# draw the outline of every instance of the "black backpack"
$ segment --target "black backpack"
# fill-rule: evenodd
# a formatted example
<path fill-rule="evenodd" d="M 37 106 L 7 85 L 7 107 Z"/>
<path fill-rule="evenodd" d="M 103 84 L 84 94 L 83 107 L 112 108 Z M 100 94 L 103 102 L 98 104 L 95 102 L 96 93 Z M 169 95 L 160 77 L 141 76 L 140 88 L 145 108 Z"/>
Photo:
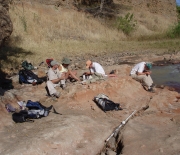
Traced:
<path fill-rule="evenodd" d="M 21 111 L 17 113 L 17 112 L 12 114 L 12 118 L 14 122 L 19 123 L 21 123 L 31 121 L 31 122 L 34 121 L 30 119 L 38 119 L 43 117 L 47 117 L 51 109 L 53 108 L 53 113 L 61 115 L 63 114 L 58 113 L 54 108 L 52 105 L 50 107 L 46 107 L 41 104 L 40 102 L 36 101 L 34 102 L 30 100 L 28 100 L 26 106 L 26 108 L 29 110 L 21 110 Z"/>
<path fill-rule="evenodd" d="M 105 113 L 106 111 L 117 110 L 115 111 L 119 110 L 122 110 L 122 108 L 121 108 L 119 103 L 115 103 L 109 99 L 109 97 L 103 94 L 101 94 L 97 95 L 95 98 L 94 96 L 94 101 L 100 109 L 102 109 Z"/>
<path fill-rule="evenodd" d="M 13 113 L 12 116 L 13 121 L 16 123 L 31 122 L 29 121 L 33 122 L 33 120 L 31 120 L 29 116 L 27 111 L 25 110 L 21 110 L 21 111 L 17 113 L 18 112 Z"/>
<path fill-rule="evenodd" d="M 28 70 L 22 69 L 24 70 L 20 70 L 19 73 L 19 83 L 22 84 L 22 83 L 29 84 L 35 83 L 36 84 L 40 84 L 44 82 L 44 80 L 40 78 L 30 70 Z M 33 82 L 30 82 L 31 81 Z"/>

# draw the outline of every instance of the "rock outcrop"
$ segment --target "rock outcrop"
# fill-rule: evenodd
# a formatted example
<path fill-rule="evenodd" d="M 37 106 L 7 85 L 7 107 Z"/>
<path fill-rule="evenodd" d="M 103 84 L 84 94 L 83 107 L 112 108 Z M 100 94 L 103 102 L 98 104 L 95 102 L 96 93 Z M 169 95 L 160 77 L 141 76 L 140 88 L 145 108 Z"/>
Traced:
<path fill-rule="evenodd" d="M 1 46 L 2 42 L 6 40 L 11 34 L 13 30 L 13 26 L 8 12 L 9 8 L 8 3 L 9 5 L 9 0 L 0 0 L 0 44 Z"/>
<path fill-rule="evenodd" d="M 179 154 L 179 116 L 180 105 L 179 107 L 180 98 L 177 92 L 170 91 L 166 88 L 162 89 L 157 89 L 156 93 L 150 93 L 145 91 L 139 83 L 128 76 L 128 74 L 131 68 L 129 65 L 123 65 L 111 67 L 118 70 L 118 77 L 109 79 L 88 85 L 82 85 L 77 83 L 74 85 L 68 85 L 64 91 L 57 88 L 61 93 L 61 97 L 56 100 L 46 97 L 45 84 L 39 85 L 38 87 L 29 85 L 20 86 L 15 89 L 5 92 L 3 97 L 1 97 L 0 108 L 0 132 L 1 139 L 0 144 L 0 154 L 20 155 L 23 151 L 23 155 L 36 154 L 51 154 L 56 155 L 60 154 L 75 155 L 94 155 L 99 153 L 103 150 L 104 142 L 116 127 L 131 114 L 134 109 L 138 111 L 134 117 L 128 122 L 123 131 L 121 131 L 122 137 L 119 136 L 122 146 L 116 149 L 111 147 L 106 150 L 109 154 L 140 154 L 153 155 L 166 153 L 167 154 Z M 10 103 L 16 108 L 18 108 L 17 101 L 30 99 L 34 101 L 38 100 L 44 105 L 49 107 L 52 103 L 57 111 L 63 115 L 57 115 L 51 112 L 49 116 L 41 119 L 36 119 L 34 123 L 28 123 L 17 124 L 13 123 L 11 116 L 4 108 L 4 103 Z M 120 111 L 110 111 L 106 113 L 100 110 L 92 100 L 95 95 L 100 93 L 103 93 L 107 95 L 115 102 L 120 103 L 124 110 Z M 141 113 L 141 108 L 148 106 L 149 108 Z"/>

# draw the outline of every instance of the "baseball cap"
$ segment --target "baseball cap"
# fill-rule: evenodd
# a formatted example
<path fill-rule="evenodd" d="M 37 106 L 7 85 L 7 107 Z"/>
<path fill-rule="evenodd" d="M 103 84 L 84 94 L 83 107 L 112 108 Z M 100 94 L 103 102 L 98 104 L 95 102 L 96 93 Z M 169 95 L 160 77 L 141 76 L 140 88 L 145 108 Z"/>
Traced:
<path fill-rule="evenodd" d="M 152 64 L 150 63 L 146 63 L 147 68 L 150 70 L 152 68 Z"/>
<path fill-rule="evenodd" d="M 62 60 L 62 64 L 67 64 L 68 66 L 71 62 L 70 59 L 66 58 L 63 58 Z"/>
<path fill-rule="evenodd" d="M 52 65 L 50 66 L 58 65 L 60 64 L 56 61 L 54 60 L 53 61 L 52 60 L 50 64 Z"/>
<path fill-rule="evenodd" d="M 89 68 L 92 62 L 89 60 L 86 62 L 86 68 Z"/>

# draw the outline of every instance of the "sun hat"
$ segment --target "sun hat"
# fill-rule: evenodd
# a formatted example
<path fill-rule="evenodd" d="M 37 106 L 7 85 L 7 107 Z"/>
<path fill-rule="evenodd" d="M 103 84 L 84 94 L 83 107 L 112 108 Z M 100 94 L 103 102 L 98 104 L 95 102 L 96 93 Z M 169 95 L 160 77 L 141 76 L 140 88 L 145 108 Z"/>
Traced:
<path fill-rule="evenodd" d="M 66 58 L 63 58 L 62 60 L 62 64 L 67 64 L 68 66 L 71 62 L 70 59 Z"/>
<path fill-rule="evenodd" d="M 150 70 L 152 68 L 152 64 L 150 63 L 146 63 L 146 67 Z"/>
<path fill-rule="evenodd" d="M 50 64 L 52 65 L 50 66 L 58 65 L 60 64 L 56 61 L 54 60 L 53 61 L 52 60 Z"/>
<path fill-rule="evenodd" d="M 86 68 L 89 68 L 92 62 L 89 60 L 87 61 L 86 62 Z"/>

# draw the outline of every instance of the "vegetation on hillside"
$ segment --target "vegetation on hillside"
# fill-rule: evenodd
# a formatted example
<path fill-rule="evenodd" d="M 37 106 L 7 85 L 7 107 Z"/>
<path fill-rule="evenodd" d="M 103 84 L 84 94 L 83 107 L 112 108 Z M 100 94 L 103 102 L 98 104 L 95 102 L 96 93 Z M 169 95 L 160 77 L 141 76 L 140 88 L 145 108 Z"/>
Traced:
<path fill-rule="evenodd" d="M 123 31 L 126 35 L 130 35 L 135 29 L 137 23 L 136 22 L 134 19 L 134 15 L 129 13 L 128 13 L 123 17 L 121 16 L 117 17 L 116 26 L 117 24 L 117 29 Z"/>
<path fill-rule="evenodd" d="M 178 48 L 180 47 L 179 40 L 171 41 L 173 40 L 167 40 L 161 41 L 160 39 L 164 38 L 169 39 L 165 35 L 167 28 L 172 22 L 165 20 L 161 16 L 157 16 L 148 12 L 133 12 L 129 8 L 121 14 L 116 14 L 116 18 L 101 18 L 97 16 L 95 19 L 91 14 L 53 6 L 46 6 L 41 4 L 35 3 L 18 2 L 10 5 L 10 14 L 13 24 L 14 29 L 9 44 L 10 48 L 5 47 L 1 49 L 1 57 L 4 58 L 3 54 L 7 55 L 9 62 L 13 62 L 16 67 L 19 62 L 25 59 L 31 60 L 32 63 L 38 63 L 47 58 L 55 58 L 60 61 L 63 56 L 80 56 L 89 53 L 93 54 L 102 53 L 133 51 L 141 51 L 147 49 L 163 49 Z M 14 51 L 18 55 L 12 55 L 9 53 L 13 53 L 13 46 L 15 46 Z M 3 59 L 0 64 L 6 65 Z M 7 63 L 11 66 L 14 64 Z M 19 53 L 17 49 L 21 49 Z"/>
<path fill-rule="evenodd" d="M 177 8 L 178 20 L 178 21 L 175 25 L 171 27 L 167 34 L 169 36 L 167 37 L 174 38 L 179 38 L 180 36 L 180 6 L 175 7 Z"/>

